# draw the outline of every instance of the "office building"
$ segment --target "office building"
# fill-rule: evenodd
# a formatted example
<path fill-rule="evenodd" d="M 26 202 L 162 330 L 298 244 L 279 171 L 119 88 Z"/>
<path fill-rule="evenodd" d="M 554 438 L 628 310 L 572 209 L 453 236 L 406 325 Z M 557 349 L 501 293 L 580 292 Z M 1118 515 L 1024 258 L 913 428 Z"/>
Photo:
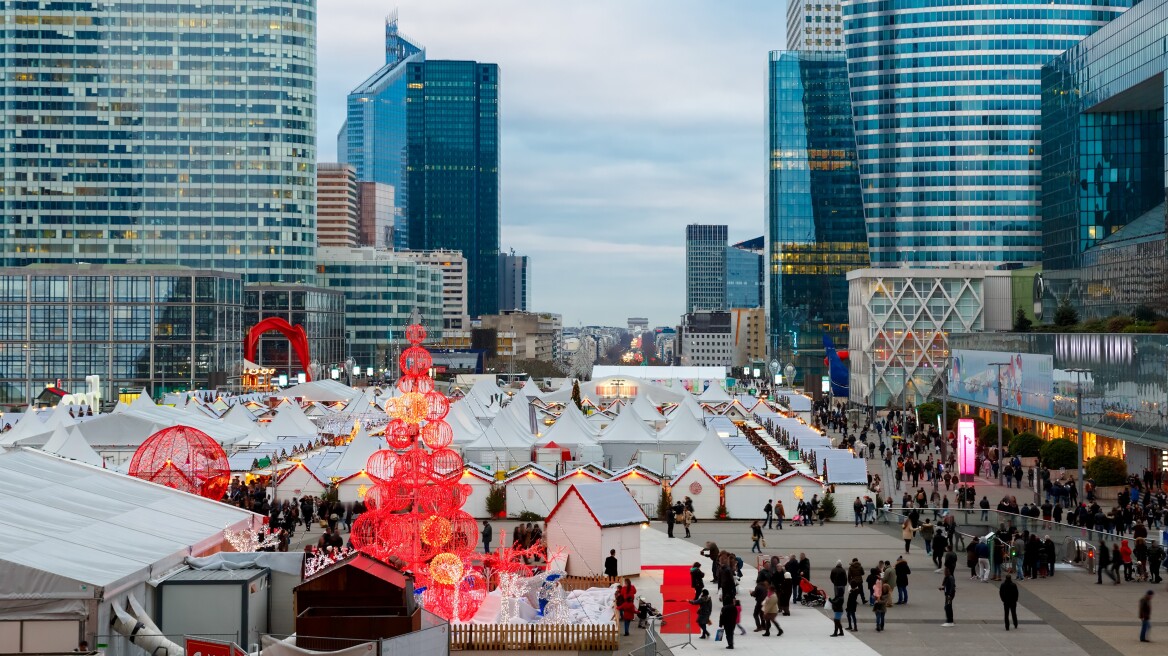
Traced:
<path fill-rule="evenodd" d="M 889 0 L 880 3 L 852 2 L 844 4 L 844 28 L 853 114 L 872 266 L 945 266 L 951 263 L 1036 263 L 1042 259 L 1041 214 L 1041 66 L 1125 11 L 1133 0 L 1071 0 L 1052 4 L 1004 5 L 967 0 L 938 5 L 917 0 Z"/>
<path fill-rule="evenodd" d="M 109 0 L 101 3 L 52 2 L 6 3 L 0 44 L 11 83 L 0 88 L 6 129 L 0 133 L 0 176 L 6 189 L 0 200 L 0 216 L 4 216 L 3 265 L 95 263 L 177 265 L 242 273 L 247 282 L 311 282 L 315 257 L 316 7 L 312 0 L 241 0 L 231 3 L 149 3 Z"/>
<path fill-rule="evenodd" d="M 460 251 L 467 258 L 469 277 L 468 312 L 474 317 L 498 312 L 499 240 L 499 178 L 498 65 L 468 61 L 427 61 L 408 64 L 407 116 L 408 138 L 408 209 L 409 249 L 414 250 L 452 249 Z"/>
<path fill-rule="evenodd" d="M 359 210 L 358 217 L 360 245 L 383 249 L 395 249 L 394 217 L 395 213 L 394 203 L 395 189 L 391 185 L 375 182 L 358 182 L 358 200 Z"/>
<path fill-rule="evenodd" d="M 728 308 L 753 308 L 765 306 L 764 256 L 765 250 L 765 239 L 761 236 L 726 247 L 726 299 Z"/>
<path fill-rule="evenodd" d="M 769 154 L 767 197 L 767 300 L 772 358 L 796 366 L 797 380 L 816 378 L 825 373 L 823 336 L 830 336 L 838 346 L 846 343 L 848 332 L 848 272 L 868 265 L 868 245 L 865 239 L 863 205 L 851 117 L 846 63 L 841 53 L 771 52 L 769 59 Z"/>
<path fill-rule="evenodd" d="M 392 187 L 394 210 L 393 218 L 395 237 L 392 247 L 403 249 L 408 247 L 405 226 L 408 201 L 406 168 L 407 124 L 407 68 L 412 63 L 425 61 L 425 52 L 422 46 L 399 32 L 396 9 L 385 21 L 386 63 L 347 95 L 346 119 L 337 137 L 338 161 L 354 165 L 359 182 L 374 182 Z M 378 248 L 391 246 L 377 243 Z"/>
<path fill-rule="evenodd" d="M 442 272 L 439 268 L 423 264 L 394 252 L 365 248 L 354 249 L 322 247 L 319 251 L 318 278 L 322 287 L 343 293 L 345 298 L 345 326 L 349 356 L 363 369 L 373 368 L 376 375 L 396 372 L 396 360 L 402 349 L 408 346 L 404 333 L 415 314 L 428 331 L 428 340 L 441 340 L 443 321 L 442 288 Z"/>
<path fill-rule="evenodd" d="M 516 255 L 513 250 L 509 253 L 499 253 L 499 311 L 517 310 L 522 311 L 528 311 L 530 304 L 530 257 L 521 255 Z"/>
<path fill-rule="evenodd" d="M 323 378 L 331 368 L 342 368 L 346 356 L 345 301 L 343 294 L 337 291 L 294 284 L 257 284 L 246 286 L 243 294 L 244 326 L 245 332 L 264 318 L 280 317 L 291 325 L 303 327 L 307 335 L 310 355 L 309 368 L 314 370 L 306 371 L 290 344 L 288 338 L 277 331 L 270 331 L 260 336 L 254 363 L 275 370 L 275 377 L 286 375 L 293 384 L 301 373 L 309 374 L 315 379 Z"/>
<path fill-rule="evenodd" d="M 732 366 L 734 359 L 734 340 L 732 314 L 727 311 L 686 313 L 682 318 L 682 324 L 678 327 L 676 356 L 681 366 Z"/>
<path fill-rule="evenodd" d="M 996 269 L 951 268 L 947 269 L 858 269 L 847 274 L 851 298 L 848 347 L 850 359 L 850 400 L 858 404 L 910 408 L 943 391 L 936 376 L 946 365 L 950 354 L 949 337 L 956 333 L 1009 330 L 1013 324 L 1014 308 L 1012 271 Z"/>
<path fill-rule="evenodd" d="M 842 52 L 844 48 L 842 14 L 843 0 L 828 0 L 812 2 L 801 2 L 797 0 L 790 0 L 787 5 L 787 50 L 792 51 L 817 52 Z"/>
<path fill-rule="evenodd" d="M 158 399 L 169 390 L 203 389 L 225 384 L 241 364 L 244 330 L 242 300 L 244 286 L 241 274 L 173 266 L 70 264 L 44 264 L 0 269 L 0 406 L 19 407 L 51 382 L 69 391 L 86 391 L 86 376 L 99 375 L 103 400 L 116 402 L 120 388 L 145 389 Z"/>
<path fill-rule="evenodd" d="M 702 311 L 720 311 L 726 309 L 726 264 L 727 236 L 728 230 L 726 225 L 711 225 L 691 224 L 686 227 L 686 303 L 687 313 Z"/>
<path fill-rule="evenodd" d="M 1168 177 L 1166 154 L 1163 79 L 1168 63 L 1162 41 L 1168 37 L 1168 2 L 1145 0 L 1042 67 L 1042 211 L 1044 314 L 1049 319 L 1062 298 L 1070 299 L 1084 319 L 1131 313 L 1139 304 L 1168 313 L 1168 291 L 1165 287 L 1165 181 Z"/>
<path fill-rule="evenodd" d="M 733 308 L 729 310 L 731 317 L 733 356 L 732 365 L 738 367 L 766 362 L 768 341 L 767 326 L 767 314 L 765 308 L 757 307 L 753 308 Z"/>
<path fill-rule="evenodd" d="M 398 251 L 397 255 L 437 268 L 442 272 L 442 288 L 443 326 L 444 330 L 465 330 L 469 328 L 469 318 L 467 312 L 467 299 L 468 273 L 466 260 L 459 251 L 440 250 L 436 251 Z"/>
<path fill-rule="evenodd" d="M 509 311 L 497 314 L 482 316 L 478 323 L 479 328 L 490 330 L 502 335 L 510 334 L 514 336 L 514 356 L 521 359 L 533 359 L 554 362 L 562 358 L 563 346 L 563 324 L 561 315 L 552 313 L 542 313 Z"/>
<path fill-rule="evenodd" d="M 357 247 L 360 240 L 360 210 L 359 193 L 355 170 L 351 165 L 334 163 L 318 163 L 317 168 L 317 242 L 319 246 Z"/>

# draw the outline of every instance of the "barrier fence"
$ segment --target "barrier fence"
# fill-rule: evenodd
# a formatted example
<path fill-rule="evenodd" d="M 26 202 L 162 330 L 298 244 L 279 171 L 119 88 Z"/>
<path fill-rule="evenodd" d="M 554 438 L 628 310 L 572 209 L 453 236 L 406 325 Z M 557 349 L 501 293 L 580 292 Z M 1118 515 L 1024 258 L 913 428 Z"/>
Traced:
<path fill-rule="evenodd" d="M 592 588 L 608 588 L 614 584 L 620 583 L 622 579 L 618 577 L 595 576 L 591 577 L 564 576 L 558 579 L 564 591 L 568 592 L 572 591 L 585 590 Z"/>
<path fill-rule="evenodd" d="M 455 624 L 450 627 L 450 647 L 452 651 L 469 650 L 521 650 L 542 651 L 565 650 L 594 651 L 615 651 L 619 649 L 619 633 L 617 624 L 545 625 L 541 624 Z"/>

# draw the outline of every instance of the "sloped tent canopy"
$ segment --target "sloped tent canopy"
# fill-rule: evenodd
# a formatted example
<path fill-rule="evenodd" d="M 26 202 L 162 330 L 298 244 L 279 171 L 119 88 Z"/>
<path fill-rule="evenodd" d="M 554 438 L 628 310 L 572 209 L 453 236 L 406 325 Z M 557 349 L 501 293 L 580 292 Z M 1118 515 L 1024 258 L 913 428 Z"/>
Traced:
<path fill-rule="evenodd" d="M 495 468 L 499 466 L 506 467 L 530 461 L 533 437 L 518 430 L 498 430 L 495 425 L 488 428 L 477 438 L 461 447 L 464 460 L 489 466 Z"/>
<path fill-rule="evenodd" d="M 608 461 L 615 467 L 624 467 L 630 464 L 638 452 L 643 450 L 654 451 L 659 443 L 659 437 L 656 431 L 646 425 L 637 413 L 630 408 L 620 413 L 617 417 L 597 438 Z"/>
<path fill-rule="evenodd" d="M 705 417 L 705 412 L 692 394 L 686 393 L 682 398 L 681 402 L 670 412 L 669 417 L 671 421 L 676 418 L 677 413 L 682 412 L 687 412 L 694 418 L 700 421 L 704 421 Z"/>
<path fill-rule="evenodd" d="M 256 424 L 256 416 L 243 404 L 236 404 L 230 408 L 222 415 L 221 420 L 226 424 L 249 430 Z"/>
<path fill-rule="evenodd" d="M 519 396 L 526 397 L 529 399 L 538 398 L 542 397 L 543 393 L 534 382 L 532 378 L 528 377 L 519 391 Z"/>
<path fill-rule="evenodd" d="M 707 427 L 714 430 L 721 435 L 726 437 L 738 435 L 739 430 L 736 424 L 730 419 L 724 416 L 716 416 L 710 418 L 707 423 Z"/>
<path fill-rule="evenodd" d="M 83 436 L 87 443 L 96 449 L 117 450 L 135 449 L 150 436 L 168 426 L 164 423 L 128 413 L 99 415 L 78 425 L 73 430 Z"/>
<path fill-rule="evenodd" d="M 46 426 L 37 412 L 25 412 L 17 423 L 7 432 L 0 435 L 0 445 L 11 445 L 21 443 L 34 444 L 43 444 L 54 429 Z M 42 435 L 40 440 L 32 439 Z"/>
<path fill-rule="evenodd" d="M 559 419 L 534 444 L 534 448 L 543 448 L 553 442 L 562 448 L 570 450 L 576 459 L 584 461 L 599 460 L 603 457 L 603 451 L 593 432 L 593 428 L 573 404 L 565 407 Z"/>
<path fill-rule="evenodd" d="M 715 382 L 711 384 L 698 396 L 698 400 L 704 403 L 716 404 L 730 402 L 731 398 L 722 386 Z"/>
<path fill-rule="evenodd" d="M 702 441 L 706 434 L 707 428 L 702 422 L 686 412 L 676 413 L 671 414 L 671 419 L 667 425 L 658 432 L 658 440 L 663 443 L 677 445 L 688 445 L 692 448 Z"/>
<path fill-rule="evenodd" d="M 268 434 L 275 437 L 292 436 L 317 436 L 319 431 L 316 425 L 303 412 L 298 404 L 292 403 L 280 406 L 274 419 L 266 426 Z"/>
<path fill-rule="evenodd" d="M 347 401 L 362 396 L 362 391 L 348 386 L 338 381 L 327 379 L 322 379 L 295 385 L 287 388 L 280 392 L 279 396 L 291 399 L 296 398 L 306 401 L 332 402 L 337 401 Z"/>
<path fill-rule="evenodd" d="M 495 381 L 488 379 L 480 379 L 473 385 L 467 393 L 468 398 L 472 397 L 485 408 L 489 409 L 493 408 L 496 412 L 500 406 L 501 399 L 504 393 Z"/>
<path fill-rule="evenodd" d="M 62 427 L 57 427 L 42 450 L 68 459 L 75 460 L 99 467 L 103 465 L 103 459 L 76 430 L 68 430 Z"/>
<path fill-rule="evenodd" d="M 463 399 L 451 403 L 449 412 L 445 420 L 451 427 L 453 434 L 453 444 L 457 446 L 468 444 L 479 438 L 484 433 L 484 426 L 469 408 L 469 404 Z"/>
<path fill-rule="evenodd" d="M 172 427 L 178 425 L 186 425 L 204 432 L 217 442 L 224 445 L 232 445 L 246 437 L 248 431 L 243 428 L 226 424 L 220 420 L 187 413 L 168 406 L 155 406 L 146 395 L 141 395 L 128 406 L 119 406 L 114 413 L 126 414 L 160 424 L 164 427 Z"/>
<path fill-rule="evenodd" d="M 693 451 L 686 460 L 679 464 L 675 470 L 674 475 L 679 476 L 696 463 L 711 476 L 734 476 L 750 469 L 745 463 L 732 453 L 721 438 L 714 431 L 710 430 L 702 441 Z"/>
<path fill-rule="evenodd" d="M 349 477 L 364 470 L 369 457 L 375 452 L 384 447 L 378 438 L 371 437 L 359 423 L 356 434 L 344 448 L 339 458 L 312 472 L 323 481 L 333 478 L 341 479 Z"/>
<path fill-rule="evenodd" d="M 573 486 L 568 491 L 574 490 L 586 507 L 598 526 L 603 528 L 648 523 L 648 519 L 640 507 L 621 482 L 599 482 L 585 485 Z M 547 519 L 551 521 L 555 514 L 554 509 Z"/>
<path fill-rule="evenodd" d="M 263 518 L 242 509 L 82 463 L 66 460 L 31 448 L 0 450 L 0 535 L 0 571 L 4 571 L 4 585 L 0 592 L 0 617 L 7 619 L 84 619 L 89 612 L 88 603 L 103 600 L 108 603 L 135 586 L 145 583 L 151 576 L 180 565 L 188 555 L 201 555 L 223 543 L 223 527 L 239 530 L 260 524 Z"/>
<path fill-rule="evenodd" d="M 647 393 L 643 392 L 636 397 L 629 409 L 638 415 L 642 421 L 651 422 L 657 422 L 665 419 L 658 409 L 650 399 Z M 624 409 L 621 414 L 625 414 Z"/>
<path fill-rule="evenodd" d="M 822 466 L 826 460 L 826 481 L 830 484 L 867 484 L 867 463 L 864 459 L 854 457 L 852 453 L 846 450 L 831 449 L 816 452 L 816 456 Z"/>
<path fill-rule="evenodd" d="M 812 399 L 807 396 L 793 392 L 788 393 L 784 393 L 779 396 L 780 400 L 780 405 L 783 405 L 782 401 L 785 399 L 787 403 L 786 407 L 793 412 L 810 412 L 812 408 Z"/>

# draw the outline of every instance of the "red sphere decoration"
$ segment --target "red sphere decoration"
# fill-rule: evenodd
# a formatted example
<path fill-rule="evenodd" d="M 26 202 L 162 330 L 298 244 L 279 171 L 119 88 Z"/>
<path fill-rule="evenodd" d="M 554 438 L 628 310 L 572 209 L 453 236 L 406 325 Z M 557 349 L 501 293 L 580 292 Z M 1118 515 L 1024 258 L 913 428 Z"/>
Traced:
<path fill-rule="evenodd" d="M 450 517 L 451 537 L 447 548 L 451 550 L 466 551 L 473 551 L 478 544 L 480 537 L 479 525 L 467 512 L 457 511 Z"/>
<path fill-rule="evenodd" d="M 425 349 L 417 346 L 413 346 L 403 351 L 399 359 L 400 368 L 404 374 L 414 376 L 425 376 L 433 365 L 433 361 L 429 352 Z"/>
<path fill-rule="evenodd" d="M 406 332 L 406 338 L 409 343 L 415 345 L 420 345 L 425 340 L 427 333 L 423 326 L 419 324 L 413 324 L 408 326 Z"/>
<path fill-rule="evenodd" d="M 426 394 L 434 389 L 434 384 L 432 379 L 427 376 L 402 375 L 398 380 L 396 384 L 399 391 L 404 394 L 414 392 L 422 394 Z"/>
<path fill-rule="evenodd" d="M 350 539 L 352 544 L 355 549 L 362 550 L 376 542 L 378 535 L 379 522 L 381 517 L 379 513 L 372 511 L 363 513 L 354 520 L 351 528 Z"/>
<path fill-rule="evenodd" d="M 426 485 L 432 477 L 432 460 L 431 455 L 420 449 L 414 448 L 400 455 L 398 460 L 395 481 L 410 486 L 415 487 Z"/>
<path fill-rule="evenodd" d="M 229 485 L 231 472 L 226 453 L 211 437 L 199 430 L 186 426 L 179 425 L 156 432 L 145 440 L 133 455 L 129 469 L 129 475 L 215 500 L 221 500 Z"/>
<path fill-rule="evenodd" d="M 415 444 L 420 430 L 416 424 L 410 424 L 400 419 L 392 419 L 385 429 L 385 434 L 389 447 L 397 449 L 405 449 Z"/>
<path fill-rule="evenodd" d="M 427 408 L 426 421 L 437 421 L 443 419 L 449 413 L 449 401 L 444 395 L 437 391 L 431 391 L 424 396 L 428 407 Z"/>
<path fill-rule="evenodd" d="M 448 423 L 442 420 L 435 420 L 427 423 L 421 430 L 421 437 L 424 444 L 432 449 L 440 449 L 449 446 L 453 440 L 453 432 Z"/>
<path fill-rule="evenodd" d="M 394 473 L 398 456 L 396 452 L 386 449 L 381 449 L 376 451 L 368 458 L 365 469 L 368 476 L 378 482 L 384 483 L 390 481 Z"/>
<path fill-rule="evenodd" d="M 420 489 L 417 500 L 419 512 L 427 513 L 449 517 L 463 506 L 470 493 L 470 486 L 462 484 L 454 485 L 431 485 Z"/>
<path fill-rule="evenodd" d="M 461 455 L 450 449 L 444 448 L 436 450 L 430 455 L 429 464 L 433 480 L 441 482 L 453 478 L 455 483 L 461 476 L 464 465 Z"/>

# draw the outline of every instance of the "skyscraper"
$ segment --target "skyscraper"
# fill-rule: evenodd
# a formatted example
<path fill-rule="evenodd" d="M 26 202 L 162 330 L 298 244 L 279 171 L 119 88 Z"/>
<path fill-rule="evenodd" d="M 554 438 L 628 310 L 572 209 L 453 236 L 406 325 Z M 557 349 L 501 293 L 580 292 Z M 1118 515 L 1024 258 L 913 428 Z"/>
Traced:
<path fill-rule="evenodd" d="M 511 253 L 499 253 L 499 311 L 517 310 L 525 312 L 530 310 L 530 257 L 522 255 L 516 255 L 512 249 Z"/>
<path fill-rule="evenodd" d="M 727 308 L 726 289 L 727 252 L 728 229 L 726 225 L 712 225 L 692 224 L 686 226 L 686 312 L 721 311 Z"/>
<path fill-rule="evenodd" d="M 408 64 L 408 187 L 411 193 L 408 208 L 409 248 L 415 250 L 455 249 L 461 251 L 468 261 L 469 280 L 468 311 L 473 316 L 498 313 L 499 181 L 498 65 L 480 62 L 435 60 Z"/>
<path fill-rule="evenodd" d="M 346 120 L 337 136 L 338 161 L 354 165 L 359 182 L 379 182 L 393 187 L 395 236 L 395 247 L 406 248 L 407 233 L 404 228 L 408 195 L 405 172 L 407 135 L 407 88 L 406 71 L 409 64 L 424 61 L 426 53 L 421 46 L 399 32 L 396 10 L 387 19 L 385 25 L 386 63 L 348 94 Z"/>
<path fill-rule="evenodd" d="M 765 305 L 765 283 L 763 277 L 764 265 L 765 239 L 761 236 L 726 247 L 726 298 L 727 308 L 756 308 Z"/>
<path fill-rule="evenodd" d="M 360 240 L 359 230 L 360 218 L 359 191 L 354 168 L 350 165 L 333 163 L 319 163 L 317 169 L 317 244 L 321 246 L 356 247 Z"/>
<path fill-rule="evenodd" d="M 1125 11 L 1133 0 L 1065 0 L 1058 3 L 1017 6 L 966 0 L 934 6 L 914 0 L 883 0 L 879 2 L 850 2 L 844 6 L 844 27 L 856 139 L 872 263 L 877 266 L 943 266 L 954 262 L 1029 263 L 1041 260 L 1040 201 L 1040 66 Z"/>
<path fill-rule="evenodd" d="M 842 345 L 847 339 L 848 305 L 847 272 L 869 264 L 848 89 L 847 69 L 842 53 L 774 52 L 770 53 L 769 112 L 769 153 L 767 209 L 768 278 L 767 282 L 771 353 L 784 363 L 794 362 L 799 376 L 823 367 L 823 336 L 825 331 Z"/>
<path fill-rule="evenodd" d="M 844 47 L 842 24 L 842 8 L 843 0 L 817 0 L 813 2 L 806 2 L 798 0 L 789 0 L 787 7 L 787 50 L 794 51 L 821 52 L 841 52 Z"/>
<path fill-rule="evenodd" d="M 4 21 L 10 28 L 0 33 L 9 83 L 0 88 L 5 130 L 0 131 L 0 177 L 6 187 L 0 203 L 4 226 L 3 264 L 10 267 L 38 263 L 128 263 L 175 265 L 240 272 L 247 282 L 311 282 L 315 274 L 316 0 L 238 0 L 232 3 L 148 3 L 126 0 L 106 0 L 100 3 L 4 3 Z"/>

